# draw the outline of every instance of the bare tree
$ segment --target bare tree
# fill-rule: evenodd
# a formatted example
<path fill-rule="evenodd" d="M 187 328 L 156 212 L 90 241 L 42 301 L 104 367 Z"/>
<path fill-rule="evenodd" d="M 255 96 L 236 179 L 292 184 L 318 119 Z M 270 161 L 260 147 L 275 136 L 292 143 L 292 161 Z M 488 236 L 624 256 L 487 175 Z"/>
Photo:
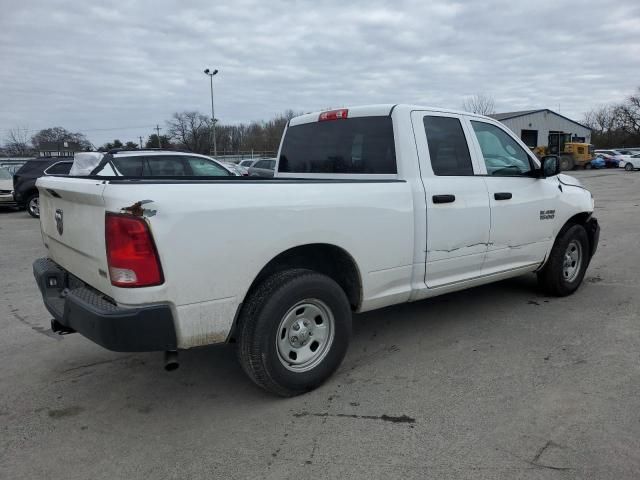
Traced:
<path fill-rule="evenodd" d="M 167 122 L 169 136 L 184 146 L 188 150 L 199 153 L 208 153 L 209 149 L 211 121 L 207 116 L 196 111 L 187 111 L 183 112 L 177 112 L 173 114 L 172 119 Z"/>
<path fill-rule="evenodd" d="M 9 130 L 5 142 L 5 148 L 10 155 L 25 156 L 31 152 L 32 148 L 29 139 L 29 130 L 25 127 L 17 127 Z"/>
<path fill-rule="evenodd" d="M 477 94 L 473 96 L 464 99 L 462 106 L 463 106 L 463 110 L 483 115 L 490 115 L 495 113 L 495 100 L 491 96 L 483 94 Z"/>
<path fill-rule="evenodd" d="M 640 88 L 638 86 L 637 93 L 630 95 L 623 104 L 618 107 L 618 112 L 620 124 L 620 129 L 632 136 L 640 136 Z"/>

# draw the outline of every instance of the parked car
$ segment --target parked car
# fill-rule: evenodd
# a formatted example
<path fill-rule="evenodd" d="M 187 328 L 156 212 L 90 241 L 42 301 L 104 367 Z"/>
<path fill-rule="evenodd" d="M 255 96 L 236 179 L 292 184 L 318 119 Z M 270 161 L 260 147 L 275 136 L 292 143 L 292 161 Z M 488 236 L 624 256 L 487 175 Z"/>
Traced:
<path fill-rule="evenodd" d="M 624 160 L 621 160 L 619 166 L 627 171 L 631 171 L 635 169 L 640 169 L 640 153 L 637 153 L 625 158 Z"/>
<path fill-rule="evenodd" d="M 222 162 L 224 166 L 225 166 L 230 170 L 237 176 L 244 176 L 248 175 L 248 173 L 247 169 L 235 163 L 229 162 Z"/>
<path fill-rule="evenodd" d="M 599 169 L 606 168 L 606 164 L 605 159 L 601 156 L 597 156 L 588 163 L 585 166 L 586 169 Z"/>
<path fill-rule="evenodd" d="M 621 152 L 617 150 L 613 149 L 603 150 L 605 149 L 598 149 L 593 151 L 596 154 L 602 154 L 610 156 L 618 157 L 622 156 Z"/>
<path fill-rule="evenodd" d="M 276 163 L 276 159 L 260 159 L 255 162 L 248 170 L 248 176 L 269 177 L 273 177 Z"/>
<path fill-rule="evenodd" d="M 247 160 L 243 160 L 239 162 L 239 165 L 247 169 L 251 167 L 257 160 L 253 159 L 249 159 Z"/>
<path fill-rule="evenodd" d="M 150 150 L 112 150 L 103 157 L 91 174 L 102 176 L 151 177 L 210 176 L 236 176 L 235 172 L 221 162 L 204 155 L 187 152 L 182 152 L 170 150 Z"/>
<path fill-rule="evenodd" d="M 620 163 L 623 158 L 619 153 L 609 150 L 605 151 L 601 150 L 599 151 L 598 150 L 594 151 L 595 155 L 600 157 L 604 160 L 605 164 L 605 168 L 618 168 Z"/>
<path fill-rule="evenodd" d="M 39 157 L 28 161 L 18 169 L 13 178 L 13 182 L 14 198 L 19 207 L 26 207 L 28 214 L 35 218 L 39 218 L 39 194 L 36 184 L 37 179 L 42 176 L 55 175 L 68 175 L 73 163 L 73 159 L 61 157 Z"/>
<path fill-rule="evenodd" d="M 176 367 L 176 350 L 235 341 L 244 371 L 258 386 L 282 396 L 296 395 L 317 387 L 339 367 L 349 344 L 352 312 L 363 312 L 534 272 L 549 295 L 568 296 L 579 288 L 598 243 L 599 229 L 592 195 L 575 178 L 561 173 L 558 156 L 537 159 L 522 141 L 500 122 L 480 115 L 408 105 L 373 105 L 301 115 L 290 120 L 281 143 L 274 180 L 262 182 L 223 179 L 141 178 L 132 179 L 43 177 L 37 181 L 41 194 L 41 229 L 47 256 L 33 263 L 34 276 L 57 333 L 79 332 L 104 347 L 118 351 L 165 351 L 169 367 Z"/>
<path fill-rule="evenodd" d="M 631 149 L 616 149 L 617 152 L 624 158 L 626 158 L 638 153 L 638 152 Z"/>
<path fill-rule="evenodd" d="M 7 169 L 0 167 L 0 207 L 17 206 L 13 193 L 13 177 Z"/>

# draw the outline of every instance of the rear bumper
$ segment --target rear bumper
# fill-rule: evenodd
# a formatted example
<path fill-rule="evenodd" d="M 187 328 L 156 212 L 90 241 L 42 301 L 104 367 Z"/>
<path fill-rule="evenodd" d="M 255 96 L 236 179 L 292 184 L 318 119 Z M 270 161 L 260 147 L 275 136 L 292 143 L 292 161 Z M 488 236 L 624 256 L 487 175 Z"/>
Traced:
<path fill-rule="evenodd" d="M 54 318 L 52 325 L 57 331 L 78 332 L 89 339 L 107 349 L 120 352 L 131 352 L 177 350 L 176 334 L 171 310 L 168 305 L 154 305 L 132 308 L 125 308 L 117 306 L 100 293 L 85 284 L 48 258 L 40 258 L 33 263 L 33 272 L 47 309 Z"/>

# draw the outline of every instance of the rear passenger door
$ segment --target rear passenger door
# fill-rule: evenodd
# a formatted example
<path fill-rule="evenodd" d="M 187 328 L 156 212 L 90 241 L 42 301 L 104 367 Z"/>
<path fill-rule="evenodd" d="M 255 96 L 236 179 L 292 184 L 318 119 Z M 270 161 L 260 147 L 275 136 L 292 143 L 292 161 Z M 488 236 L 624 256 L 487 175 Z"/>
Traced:
<path fill-rule="evenodd" d="M 452 284 L 480 276 L 489 239 L 490 212 L 487 188 L 483 178 L 475 175 L 479 170 L 469 150 L 470 133 L 463 117 L 451 114 L 417 111 L 411 114 L 422 179 L 426 193 L 427 246 L 425 283 L 431 288 Z"/>

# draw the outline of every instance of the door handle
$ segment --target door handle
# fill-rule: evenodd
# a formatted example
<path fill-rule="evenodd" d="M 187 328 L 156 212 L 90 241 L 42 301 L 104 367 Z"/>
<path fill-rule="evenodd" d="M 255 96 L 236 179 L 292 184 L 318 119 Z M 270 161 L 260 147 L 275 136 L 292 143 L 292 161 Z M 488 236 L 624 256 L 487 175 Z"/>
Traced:
<path fill-rule="evenodd" d="M 512 193 L 508 192 L 501 192 L 497 193 L 494 193 L 494 199 L 497 200 L 507 200 L 512 198 Z"/>
<path fill-rule="evenodd" d="M 441 195 L 433 195 L 432 198 L 433 203 L 436 204 L 447 203 L 451 203 L 455 201 L 455 195 L 449 194 L 445 194 Z"/>

